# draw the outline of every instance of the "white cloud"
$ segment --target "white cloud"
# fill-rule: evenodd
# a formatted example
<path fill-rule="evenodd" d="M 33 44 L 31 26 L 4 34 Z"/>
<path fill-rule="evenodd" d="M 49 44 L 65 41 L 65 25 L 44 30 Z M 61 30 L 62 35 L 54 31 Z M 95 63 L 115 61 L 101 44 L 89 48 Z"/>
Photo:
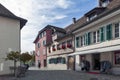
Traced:
<path fill-rule="evenodd" d="M 57 20 L 59 20 L 67 17 L 68 16 L 62 13 L 57 12 L 56 9 L 58 8 L 62 9 L 66 9 L 73 3 L 69 0 L 35 0 L 37 1 L 33 0 L 0 0 L 0 4 L 1 3 L 11 11 L 18 16 L 22 17 L 28 20 L 27 24 L 26 25 L 21 31 L 21 40 L 22 38 L 21 42 L 22 52 L 30 51 L 34 50 L 34 47 L 33 42 L 39 30 L 46 26 L 46 25 L 51 23 Z"/>

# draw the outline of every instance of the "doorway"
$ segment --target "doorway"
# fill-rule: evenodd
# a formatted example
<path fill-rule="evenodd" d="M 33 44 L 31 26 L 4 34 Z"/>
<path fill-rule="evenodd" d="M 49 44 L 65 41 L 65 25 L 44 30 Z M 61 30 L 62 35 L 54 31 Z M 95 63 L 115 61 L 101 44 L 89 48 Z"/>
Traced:
<path fill-rule="evenodd" d="M 44 67 L 48 66 L 47 65 L 47 62 L 45 58 L 44 60 Z"/>
<path fill-rule="evenodd" d="M 100 70 L 100 54 L 98 53 L 99 54 L 94 54 L 92 55 L 93 61 L 93 70 Z"/>
<path fill-rule="evenodd" d="M 73 56 L 69 56 L 68 59 L 68 70 L 75 70 L 75 61 Z"/>

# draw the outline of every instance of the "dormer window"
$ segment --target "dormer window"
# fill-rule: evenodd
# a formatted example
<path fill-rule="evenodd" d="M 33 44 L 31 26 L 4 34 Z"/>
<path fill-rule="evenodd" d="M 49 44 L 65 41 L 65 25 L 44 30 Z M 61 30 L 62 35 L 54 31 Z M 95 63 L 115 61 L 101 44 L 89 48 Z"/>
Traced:
<path fill-rule="evenodd" d="M 90 21 L 97 17 L 97 16 L 103 12 L 105 12 L 103 11 L 107 8 L 103 7 L 95 7 L 95 8 L 86 13 L 85 16 L 87 17 L 86 21 Z"/>
<path fill-rule="evenodd" d="M 87 16 L 87 21 L 93 20 L 93 19 L 97 17 L 97 14 L 93 14 L 95 15 L 92 15 L 88 17 Z"/>
<path fill-rule="evenodd" d="M 109 4 L 110 0 L 101 0 L 100 3 L 101 1 L 101 6 L 104 7 L 105 7 Z"/>

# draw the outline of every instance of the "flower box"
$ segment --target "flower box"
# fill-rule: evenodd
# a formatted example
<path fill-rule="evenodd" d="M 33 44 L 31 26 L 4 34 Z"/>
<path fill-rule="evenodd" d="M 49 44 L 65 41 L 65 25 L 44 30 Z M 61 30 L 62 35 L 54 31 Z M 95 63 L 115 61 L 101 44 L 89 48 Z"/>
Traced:
<path fill-rule="evenodd" d="M 54 49 L 53 47 L 53 51 L 56 51 L 55 47 Z"/>
<path fill-rule="evenodd" d="M 71 44 L 67 44 L 67 47 L 70 48 L 73 46 Z"/>
<path fill-rule="evenodd" d="M 62 45 L 62 49 L 66 49 L 66 46 L 64 45 Z"/>

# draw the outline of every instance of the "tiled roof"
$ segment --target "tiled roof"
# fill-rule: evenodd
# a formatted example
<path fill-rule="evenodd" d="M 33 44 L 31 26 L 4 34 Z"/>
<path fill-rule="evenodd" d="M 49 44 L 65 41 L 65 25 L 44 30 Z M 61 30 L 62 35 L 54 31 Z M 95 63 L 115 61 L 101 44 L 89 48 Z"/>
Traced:
<path fill-rule="evenodd" d="M 20 28 L 22 28 L 26 23 L 28 21 L 22 18 L 18 17 L 11 12 L 1 4 L 0 5 L 0 16 L 6 17 L 18 20 L 20 20 Z"/>
<path fill-rule="evenodd" d="M 82 24 L 86 23 L 86 19 L 88 19 L 84 16 L 82 17 L 76 21 L 76 23 L 71 24 L 65 28 L 66 32 L 70 32 L 78 27 L 79 27 L 80 24 Z"/>
<path fill-rule="evenodd" d="M 66 32 L 63 28 L 55 27 L 57 26 L 48 25 L 47 26 L 43 28 L 43 29 L 39 31 L 37 36 L 33 43 L 35 43 L 36 42 L 38 38 L 40 33 L 41 33 L 47 29 L 55 29 L 56 32 L 60 32 L 66 34 Z"/>
<path fill-rule="evenodd" d="M 54 29 L 58 32 L 66 33 L 66 31 L 62 28 L 57 27 L 52 25 L 47 25 L 47 26 L 43 28 L 43 29 L 39 31 L 39 34 L 45 30 L 48 29 Z"/>
<path fill-rule="evenodd" d="M 112 9 L 120 5 L 120 0 L 112 0 L 108 5 L 107 7 L 108 9 Z"/>
<path fill-rule="evenodd" d="M 66 27 L 65 30 L 67 31 L 71 31 L 71 32 L 76 30 L 80 28 L 85 26 L 85 25 L 94 21 L 97 19 L 101 18 L 102 16 L 103 15 L 105 15 L 107 13 L 120 6 L 120 0 L 111 0 L 111 1 L 106 8 L 108 8 L 103 12 L 105 13 L 101 13 L 101 16 L 100 14 L 101 17 L 98 16 L 99 17 L 95 17 L 97 18 L 92 21 L 88 22 L 86 20 L 88 19 L 84 16 L 82 17 L 78 20 L 77 21 L 75 24 L 72 24 Z"/>

